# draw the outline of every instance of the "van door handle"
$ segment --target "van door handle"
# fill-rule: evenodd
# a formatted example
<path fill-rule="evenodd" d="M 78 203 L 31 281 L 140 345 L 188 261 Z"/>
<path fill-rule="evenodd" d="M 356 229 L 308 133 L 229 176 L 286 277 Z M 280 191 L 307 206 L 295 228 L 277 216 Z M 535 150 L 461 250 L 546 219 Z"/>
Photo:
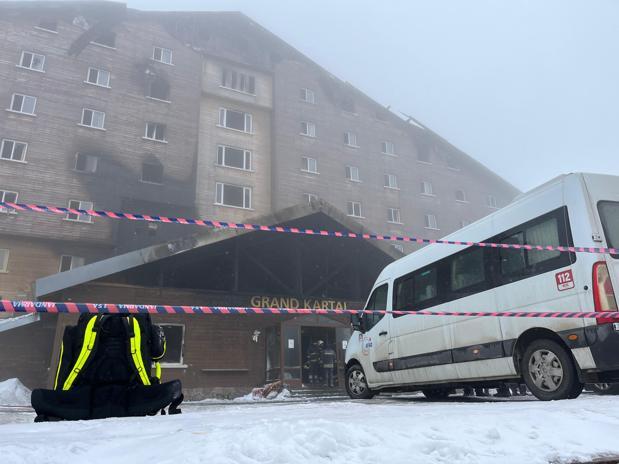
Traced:
<path fill-rule="evenodd" d="M 387 331 L 383 331 L 379 333 L 379 336 L 387 335 L 388 332 Z"/>

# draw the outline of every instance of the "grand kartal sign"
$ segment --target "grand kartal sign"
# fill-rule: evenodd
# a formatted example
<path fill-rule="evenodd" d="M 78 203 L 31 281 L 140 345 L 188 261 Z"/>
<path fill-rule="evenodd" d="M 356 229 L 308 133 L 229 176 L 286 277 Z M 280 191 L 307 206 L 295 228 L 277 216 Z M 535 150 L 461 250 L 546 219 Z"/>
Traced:
<path fill-rule="evenodd" d="M 299 309 L 303 308 L 320 309 L 348 309 L 349 302 L 345 301 L 330 299 L 322 299 L 286 297 L 260 296 L 251 296 L 250 303 L 251 307 L 276 308 L 284 308 Z"/>

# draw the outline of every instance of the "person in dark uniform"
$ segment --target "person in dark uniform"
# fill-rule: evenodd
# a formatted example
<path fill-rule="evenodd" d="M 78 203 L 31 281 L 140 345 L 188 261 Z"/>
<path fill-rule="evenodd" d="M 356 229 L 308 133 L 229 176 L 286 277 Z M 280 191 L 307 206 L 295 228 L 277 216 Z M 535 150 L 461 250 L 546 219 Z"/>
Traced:
<path fill-rule="evenodd" d="M 335 377 L 334 379 L 336 364 L 336 353 L 332 346 L 328 346 L 322 351 L 321 362 L 323 373 L 324 386 L 331 387 L 335 387 Z"/>
<path fill-rule="evenodd" d="M 321 365 L 322 351 L 322 347 L 324 343 L 322 340 L 318 340 L 310 345 L 307 355 L 307 363 L 309 366 L 309 381 L 310 385 L 317 385 L 320 383 Z"/>

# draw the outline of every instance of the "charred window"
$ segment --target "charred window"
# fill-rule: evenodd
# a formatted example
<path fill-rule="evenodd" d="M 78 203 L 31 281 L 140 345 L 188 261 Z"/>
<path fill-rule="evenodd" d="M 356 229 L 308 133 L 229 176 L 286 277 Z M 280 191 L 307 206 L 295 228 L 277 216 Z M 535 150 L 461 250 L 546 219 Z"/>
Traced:
<path fill-rule="evenodd" d="M 97 169 L 98 163 L 98 157 L 93 155 L 81 153 L 77 153 L 75 161 L 75 165 L 74 169 L 79 172 L 88 173 L 95 173 Z"/>
<path fill-rule="evenodd" d="M 106 47 L 115 48 L 116 34 L 111 31 L 103 31 L 98 34 L 92 41 L 94 44 L 101 45 Z"/>
<path fill-rule="evenodd" d="M 57 32 L 58 30 L 58 24 L 57 20 L 53 19 L 45 18 L 40 20 L 37 26 L 40 30 L 41 29 L 51 32 Z"/>
<path fill-rule="evenodd" d="M 152 98 L 165 101 L 169 101 L 170 95 L 170 86 L 166 79 L 158 76 L 148 81 L 147 86 L 147 96 Z"/>
<path fill-rule="evenodd" d="M 162 164 L 156 161 L 145 161 L 142 165 L 142 172 L 141 181 L 148 183 L 163 184 L 163 174 L 164 170 Z"/>

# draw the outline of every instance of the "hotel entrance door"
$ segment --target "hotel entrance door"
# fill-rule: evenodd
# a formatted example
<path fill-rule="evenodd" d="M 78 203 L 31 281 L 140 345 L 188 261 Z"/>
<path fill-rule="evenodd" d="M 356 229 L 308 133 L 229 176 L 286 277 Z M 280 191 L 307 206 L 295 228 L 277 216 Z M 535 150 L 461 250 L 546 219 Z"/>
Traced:
<path fill-rule="evenodd" d="M 348 321 L 332 319 L 321 315 L 305 315 L 281 323 L 281 338 L 280 342 L 282 363 L 280 379 L 294 389 L 306 388 L 310 389 L 334 389 L 343 388 L 345 347 L 351 333 Z M 275 356 L 271 355 L 268 365 L 267 379 L 273 378 L 277 362 L 273 362 Z"/>

